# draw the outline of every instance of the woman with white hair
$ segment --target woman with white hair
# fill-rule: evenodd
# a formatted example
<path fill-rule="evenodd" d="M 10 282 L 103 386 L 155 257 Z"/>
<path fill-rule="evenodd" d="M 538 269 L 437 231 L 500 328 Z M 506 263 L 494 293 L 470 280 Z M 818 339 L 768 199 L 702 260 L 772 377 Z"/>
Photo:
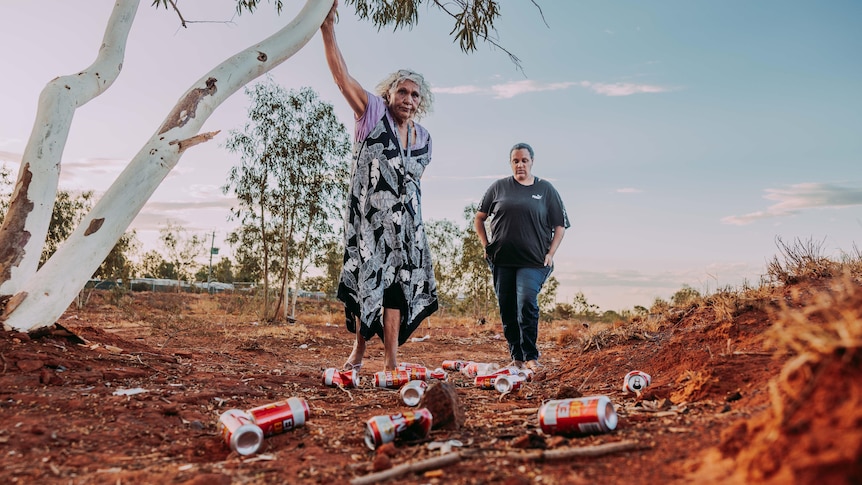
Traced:
<path fill-rule="evenodd" d="M 359 371 L 368 340 L 377 334 L 384 342 L 384 370 L 396 369 L 397 346 L 404 343 L 423 320 L 437 309 L 438 303 L 430 251 L 422 223 L 420 179 L 431 158 L 431 136 L 416 120 L 430 111 L 433 99 L 429 86 L 421 75 L 411 70 L 397 70 L 381 82 L 373 93 L 366 91 L 350 74 L 336 41 L 334 28 L 337 0 L 321 27 L 327 62 L 336 83 L 355 115 L 355 141 L 348 202 L 345 215 L 345 255 L 337 296 L 344 302 L 347 328 L 356 334 L 353 349 L 343 369 Z"/>

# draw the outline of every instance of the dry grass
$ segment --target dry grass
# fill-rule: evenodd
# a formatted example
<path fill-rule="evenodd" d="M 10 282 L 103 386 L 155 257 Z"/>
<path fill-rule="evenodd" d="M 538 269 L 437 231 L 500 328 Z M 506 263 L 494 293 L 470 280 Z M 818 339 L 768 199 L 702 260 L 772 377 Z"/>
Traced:
<path fill-rule="evenodd" d="M 862 351 L 862 289 L 848 271 L 843 277 L 835 279 L 828 287 L 812 295 L 804 297 L 797 291 L 793 292 L 790 301 L 781 305 L 775 316 L 775 323 L 766 336 L 766 345 L 775 348 L 779 352 L 796 354 L 784 367 L 777 378 L 770 382 L 769 389 L 775 414 L 781 422 L 793 414 L 815 388 L 822 371 L 824 362 L 837 360 L 845 365 L 853 365 Z"/>

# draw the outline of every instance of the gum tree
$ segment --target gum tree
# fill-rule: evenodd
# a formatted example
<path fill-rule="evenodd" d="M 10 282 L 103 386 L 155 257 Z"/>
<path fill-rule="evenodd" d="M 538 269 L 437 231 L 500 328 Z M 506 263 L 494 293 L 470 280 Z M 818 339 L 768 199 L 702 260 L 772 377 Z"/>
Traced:
<path fill-rule="evenodd" d="M 48 83 L 40 95 L 34 127 L 24 151 L 10 205 L 0 231 L 0 302 L 5 303 L 2 318 L 6 329 L 28 331 L 51 325 L 65 310 L 108 254 L 156 189 L 177 163 L 186 150 L 211 139 L 216 133 L 201 133 L 200 129 L 216 108 L 241 87 L 277 66 L 302 48 L 315 34 L 333 4 L 333 0 L 308 0 L 295 18 L 275 34 L 227 58 L 202 76 L 182 95 L 166 118 L 66 241 L 43 266 L 38 267 L 58 187 L 60 163 L 75 110 L 106 91 L 118 77 L 123 64 L 127 39 L 141 0 L 116 0 L 95 62 L 79 72 L 55 78 Z M 455 0 L 445 3 L 432 0 L 426 3 L 451 16 L 454 22 L 452 32 L 464 53 L 475 51 L 477 40 L 497 45 L 494 36 L 494 23 L 500 14 L 500 0 Z M 344 4 L 377 27 L 409 28 L 418 22 L 418 9 L 426 0 L 345 0 Z M 154 0 L 151 5 L 173 9 L 184 27 L 186 23 L 174 0 Z M 237 0 L 237 11 L 253 13 L 260 4 L 260 0 Z M 280 12 L 283 0 L 269 2 Z M 517 58 L 501 48 L 517 64 Z"/>

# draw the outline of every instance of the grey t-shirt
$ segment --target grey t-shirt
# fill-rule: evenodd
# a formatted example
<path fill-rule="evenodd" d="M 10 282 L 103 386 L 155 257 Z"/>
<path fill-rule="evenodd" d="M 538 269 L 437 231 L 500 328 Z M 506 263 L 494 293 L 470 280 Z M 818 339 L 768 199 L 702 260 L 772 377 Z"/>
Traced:
<path fill-rule="evenodd" d="M 484 194 L 478 210 L 491 216 L 490 225 L 489 243 L 486 249 L 489 258 L 493 264 L 501 266 L 544 267 L 544 259 L 550 248 L 554 228 L 560 226 L 568 228 L 570 224 L 561 197 L 551 183 L 537 177 L 532 185 L 526 186 L 519 183 L 512 176 L 495 181 Z"/>

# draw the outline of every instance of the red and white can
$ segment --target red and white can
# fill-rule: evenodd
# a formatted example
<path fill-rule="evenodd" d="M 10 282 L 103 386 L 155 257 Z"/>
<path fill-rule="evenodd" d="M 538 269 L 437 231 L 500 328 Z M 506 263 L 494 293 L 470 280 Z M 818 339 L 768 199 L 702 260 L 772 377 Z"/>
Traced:
<path fill-rule="evenodd" d="M 462 367 L 463 367 L 470 363 L 469 361 L 457 360 L 444 360 L 441 367 L 445 370 L 449 370 L 460 371 Z"/>
<path fill-rule="evenodd" d="M 255 423 L 250 415 L 245 411 L 237 409 L 230 409 L 220 415 L 218 424 L 219 432 L 225 442 L 231 450 L 241 455 L 249 455 L 257 452 L 262 444 L 264 437 L 262 429 Z"/>
<path fill-rule="evenodd" d="M 403 370 L 385 371 L 379 371 L 374 374 L 374 387 L 397 389 L 411 380 L 411 374 L 408 370 Z"/>
<path fill-rule="evenodd" d="M 499 375 L 494 383 L 494 387 L 498 392 L 503 393 L 511 392 L 520 388 L 525 379 L 522 375 Z"/>
<path fill-rule="evenodd" d="M 414 367 L 409 367 L 404 370 L 408 372 L 411 380 L 427 380 L 429 376 L 430 372 L 426 367 L 422 366 L 418 366 Z"/>
<path fill-rule="evenodd" d="M 623 392 L 630 392 L 638 394 L 642 392 L 645 388 L 649 386 L 651 382 L 651 376 L 639 370 L 628 372 L 625 377 L 622 388 Z"/>
<path fill-rule="evenodd" d="M 587 397 L 548 401 L 541 406 L 538 411 L 538 419 L 542 431 L 547 434 L 597 434 L 611 431 L 616 428 L 618 418 L 613 405 L 607 396 L 590 396 Z"/>
<path fill-rule="evenodd" d="M 515 367 L 508 366 L 492 372 L 490 373 L 493 375 L 521 375 L 523 371 Z"/>
<path fill-rule="evenodd" d="M 489 375 L 479 375 L 474 378 L 474 384 L 477 388 L 484 389 L 495 389 L 495 383 L 499 375 L 495 374 L 491 374 Z"/>
<path fill-rule="evenodd" d="M 308 405 L 306 400 L 298 397 L 292 397 L 286 400 L 260 406 L 250 409 L 247 411 L 253 420 L 261 429 L 265 436 L 270 436 L 284 432 L 299 426 L 303 426 L 309 417 L 310 413 Z"/>
<path fill-rule="evenodd" d="M 407 406 L 414 407 L 418 405 L 428 385 L 426 381 L 422 380 L 411 380 L 401 388 L 400 393 L 402 400 Z"/>
<path fill-rule="evenodd" d="M 359 387 L 360 381 L 360 377 L 358 372 L 354 370 L 341 371 L 335 368 L 328 368 L 324 370 L 323 381 L 324 385 L 331 387 L 337 387 L 354 388 Z"/>
<path fill-rule="evenodd" d="M 402 362 L 397 364 L 397 368 L 400 369 L 421 368 L 426 368 L 423 365 L 415 363 L 410 363 Z"/>
<path fill-rule="evenodd" d="M 495 363 L 486 363 L 470 362 L 466 365 L 460 368 L 460 372 L 468 377 L 474 378 L 479 375 L 489 375 L 500 368 Z"/>
<path fill-rule="evenodd" d="M 428 409 L 423 408 L 415 411 L 410 411 L 398 414 L 377 416 L 370 418 L 366 423 L 365 443 L 372 450 L 383 444 L 391 442 L 398 438 L 409 440 L 424 439 L 430 431 L 433 423 L 433 417 Z"/>
<path fill-rule="evenodd" d="M 448 375 L 443 368 L 438 368 L 430 371 L 428 375 L 429 379 L 433 379 L 445 381 L 448 380 Z"/>

